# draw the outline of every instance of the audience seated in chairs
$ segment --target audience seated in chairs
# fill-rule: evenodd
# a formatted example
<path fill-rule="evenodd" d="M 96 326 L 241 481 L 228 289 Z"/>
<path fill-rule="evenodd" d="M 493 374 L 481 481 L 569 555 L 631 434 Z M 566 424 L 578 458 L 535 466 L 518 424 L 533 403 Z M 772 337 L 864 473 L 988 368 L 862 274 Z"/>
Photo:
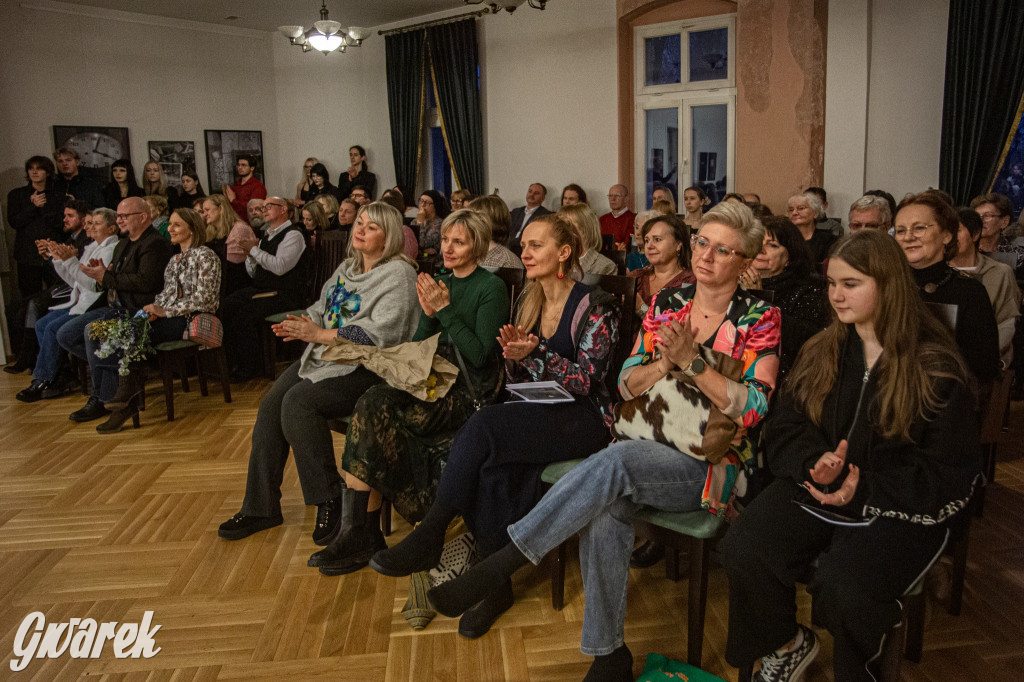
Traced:
<path fill-rule="evenodd" d="M 684 223 L 692 229 L 696 228 L 700 226 L 703 213 L 711 204 L 710 200 L 707 195 L 699 185 L 694 185 L 684 190 L 682 196 L 682 203 L 685 213 Z"/>
<path fill-rule="evenodd" d="M 817 220 L 825 215 L 820 198 L 812 192 L 804 192 L 790 197 L 787 203 L 789 219 L 798 229 L 806 242 L 817 270 L 827 257 L 830 249 L 836 240 L 836 236 L 826 229 L 817 229 Z"/>
<path fill-rule="evenodd" d="M 446 201 L 440 193 L 434 190 L 426 190 L 421 195 L 418 204 L 419 209 L 413 223 L 418 227 L 418 240 L 420 252 L 420 257 L 431 257 L 439 261 L 440 235 L 440 227 L 442 222 L 447 216 L 449 212 Z"/>
<path fill-rule="evenodd" d="M 318 519 L 312 538 L 322 546 L 336 527 L 337 501 L 345 487 L 335 463 L 334 447 L 328 420 L 350 415 L 361 395 L 381 379 L 361 366 L 339 364 L 321 359 L 325 349 L 339 342 L 388 348 L 411 339 L 419 317 L 415 285 L 417 272 L 402 251 L 401 216 L 394 208 L 379 202 L 360 209 L 349 249 L 349 256 L 324 284 L 319 300 L 300 317 L 290 315 L 273 330 L 285 340 L 301 340 L 308 344 L 300 360 L 292 364 L 278 379 L 262 399 L 253 432 L 245 497 L 240 512 L 219 527 L 219 537 L 234 541 L 283 523 L 280 502 L 282 478 L 290 447 L 293 453 L 306 504 L 318 505 Z"/>
<path fill-rule="evenodd" d="M 98 344 L 90 333 L 91 323 L 124 315 L 133 316 L 144 306 L 152 302 L 163 286 L 163 273 L 175 247 L 151 227 L 146 201 L 140 197 L 131 197 L 119 203 L 116 219 L 124 237 L 116 245 L 108 265 L 94 258 L 78 268 L 96 283 L 96 288 L 104 290 L 107 305 L 97 310 L 70 318 L 57 332 L 58 343 L 70 353 L 88 362 L 92 380 L 91 392 L 86 405 L 69 416 L 72 421 L 87 422 L 106 416 L 110 412 L 103 404 L 112 400 L 118 388 L 117 369 L 119 359 L 115 354 L 101 359 L 96 354 Z"/>
<path fill-rule="evenodd" d="M 675 215 L 655 215 L 644 224 L 641 233 L 641 237 L 648 265 L 628 274 L 639 279 L 639 283 L 635 311 L 639 317 L 645 316 L 651 303 L 656 295 L 665 288 L 676 288 L 696 281 L 694 273 L 690 268 L 691 254 L 691 239 L 689 227 Z"/>
<path fill-rule="evenodd" d="M 812 583 L 813 621 L 833 635 L 833 666 L 836 680 L 876 680 L 883 639 L 900 618 L 900 599 L 938 557 L 950 535 L 950 524 L 963 517 L 981 468 L 977 429 L 965 369 L 948 330 L 925 308 L 898 245 L 885 233 L 865 229 L 841 241 L 828 260 L 828 295 L 836 316 L 827 329 L 807 342 L 766 424 L 767 457 L 777 479 L 744 510 L 721 544 L 730 590 L 727 662 L 741 668 L 761 658 L 759 681 L 799 679 L 819 650 L 813 630 L 796 622 L 795 586 L 816 560 Z M 837 526 L 828 520 L 832 513 L 871 525 Z M 793 503 L 801 500 L 813 513 Z"/>
<path fill-rule="evenodd" d="M 456 383 L 443 397 L 431 402 L 421 401 L 407 392 L 382 383 L 368 389 L 357 401 L 345 442 L 343 463 L 347 488 L 342 490 L 342 497 L 328 503 L 344 512 L 327 514 L 329 547 L 311 556 L 309 563 L 327 575 L 346 574 L 366 566 L 373 553 L 387 547 L 379 525 L 382 493 L 410 524 L 421 520 L 434 500 L 437 486 L 455 434 L 480 405 L 491 402 L 499 391 L 501 366 L 496 338 L 509 313 L 509 298 L 504 284 L 498 277 L 477 265 L 491 241 L 488 219 L 475 211 L 464 209 L 451 213 L 442 224 L 441 252 L 447 274 L 436 279 L 422 272 L 418 277 L 416 288 L 421 311 L 414 341 L 421 341 L 440 333 L 438 353 L 461 370 Z"/>
<path fill-rule="evenodd" d="M 626 265 L 627 273 L 631 271 L 638 270 L 650 264 L 644 253 L 645 246 L 643 236 L 643 227 L 649 219 L 664 214 L 649 208 L 634 215 L 634 222 L 632 226 L 632 232 L 629 238 L 628 252 Z"/>
<path fill-rule="evenodd" d="M 824 288 L 819 278 L 814 275 L 815 267 L 805 241 L 796 226 L 785 217 L 773 216 L 762 220 L 766 233 L 764 245 L 751 267 L 741 275 L 740 285 L 749 290 L 766 290 L 772 292 L 772 304 L 780 310 L 782 335 L 779 383 L 792 366 L 801 348 L 807 340 L 820 331 L 828 324 L 831 315 Z"/>
<path fill-rule="evenodd" d="M 231 204 L 223 194 L 214 194 L 206 197 L 203 201 L 201 214 L 206 222 L 206 246 L 215 252 L 221 260 L 222 268 L 222 296 L 226 296 L 249 285 L 250 278 L 245 268 L 247 252 L 242 245 L 243 241 L 251 241 L 257 238 L 252 228 L 236 214 Z"/>
<path fill-rule="evenodd" d="M 221 268 L 220 260 L 213 251 L 204 245 L 206 233 L 205 221 L 199 213 L 190 209 L 177 209 L 171 216 L 169 224 L 170 242 L 179 248 L 181 252 L 171 257 L 163 273 L 163 288 L 150 303 L 142 306 L 142 311 L 148 314 L 150 343 L 155 344 L 182 339 L 191 315 L 198 313 L 214 313 L 218 307 L 220 292 Z M 127 375 L 121 374 L 117 380 L 117 392 L 104 406 L 113 411 L 108 421 L 96 429 L 101 432 L 118 432 L 127 420 L 137 415 L 145 381 L 143 368 L 136 363 L 130 363 Z M 96 365 L 103 374 L 115 373 L 117 356 Z M 105 375 L 102 382 L 110 380 Z"/>
<path fill-rule="evenodd" d="M 419 252 L 419 247 L 418 240 L 415 233 L 411 227 L 403 220 L 402 230 L 404 238 L 404 252 L 406 256 L 413 260 L 417 259 Z M 385 192 L 381 199 L 381 201 L 390 205 L 404 215 L 405 205 L 400 192 L 390 190 Z M 342 204 L 339 216 L 349 211 L 353 217 L 360 207 L 353 199 L 346 199 Z"/>
<path fill-rule="evenodd" d="M 970 208 L 977 211 L 983 222 L 983 229 L 979 242 L 979 252 L 986 254 L 1000 253 L 1012 256 L 1008 260 L 1014 269 L 1015 275 L 1018 279 L 1024 279 L 1024 245 L 1005 233 L 1010 227 L 1014 207 L 1006 196 L 996 193 L 990 193 L 977 196 L 970 202 Z"/>
<path fill-rule="evenodd" d="M 627 248 L 630 235 L 635 229 L 635 222 L 636 216 L 627 206 L 629 191 L 625 185 L 617 184 L 610 188 L 607 196 L 610 211 L 599 218 L 602 235 L 611 235 L 614 248 L 621 250 Z"/>
<path fill-rule="evenodd" d="M 468 207 L 469 202 L 475 198 L 470 191 L 466 189 L 457 189 L 452 191 L 450 198 L 450 207 L 453 212 Z"/>
<path fill-rule="evenodd" d="M 600 253 L 602 242 L 598 217 L 592 208 L 586 203 L 565 204 L 559 209 L 558 214 L 577 230 L 581 236 L 583 252 L 580 256 L 580 266 L 584 274 L 609 275 L 618 275 L 618 268 L 612 260 Z"/>
<path fill-rule="evenodd" d="M 1009 367 L 1013 357 L 1013 344 L 1016 325 L 1020 312 L 1021 293 L 1011 267 L 979 252 L 978 243 L 983 230 L 983 222 L 978 213 L 971 209 L 961 207 L 958 211 L 959 222 L 958 235 L 958 251 L 955 257 L 949 260 L 949 264 L 961 272 L 982 283 L 986 290 L 995 316 L 998 332 L 1000 355 L 1003 368 Z"/>
<path fill-rule="evenodd" d="M 315 196 L 315 201 L 320 204 L 328 218 L 329 222 L 328 230 L 335 230 L 340 228 L 339 213 L 339 201 L 331 194 L 319 194 Z"/>
<path fill-rule="evenodd" d="M 585 457 L 603 448 L 609 442 L 612 402 L 605 380 L 617 339 L 618 315 L 612 295 L 579 282 L 578 257 L 582 250 L 579 234 L 564 219 L 548 213 L 530 221 L 523 234 L 523 260 L 530 283 L 519 298 L 515 324 L 502 327 L 501 338 L 508 382 L 555 381 L 574 396 L 572 401 L 551 404 L 517 401 L 487 406 L 476 412 L 456 435 L 438 485 L 436 499 L 421 523 L 399 545 L 373 555 L 371 566 L 384 575 L 401 576 L 432 568 L 439 561 L 447 525 L 460 513 L 475 536 L 478 556 L 490 556 L 509 543 L 508 525 L 524 516 L 540 497 L 542 469 L 550 463 Z M 469 638 L 481 637 L 513 602 L 511 582 L 503 580 L 468 606 L 477 605 L 461 617 L 459 632 Z"/>
<path fill-rule="evenodd" d="M 303 226 L 308 237 L 314 240 L 329 229 L 329 220 L 321 205 L 315 201 L 301 207 L 300 212 Z"/>
<path fill-rule="evenodd" d="M 41 399 L 51 399 L 63 396 L 67 391 L 68 382 L 61 377 L 61 365 L 65 352 L 57 342 L 57 331 L 72 318 L 89 313 L 106 302 L 93 279 L 85 275 L 78 267 L 80 263 L 100 262 L 105 266 L 111 264 L 111 258 L 118 241 L 118 229 L 114 211 L 101 207 L 88 216 L 87 230 L 91 239 L 80 256 L 74 245 L 48 241 L 41 246 L 52 260 L 56 272 L 72 290 L 67 302 L 54 306 L 34 323 L 34 333 L 39 349 L 32 375 L 33 379 L 29 387 L 18 393 L 16 398 L 23 402 L 34 402 Z"/>
<path fill-rule="evenodd" d="M 562 190 L 560 202 L 560 207 L 571 205 L 576 205 L 582 203 L 587 204 L 587 197 L 586 193 L 581 186 L 575 183 L 571 183 Z"/>
<path fill-rule="evenodd" d="M 148 195 L 144 197 L 147 204 L 152 226 L 155 229 L 166 239 L 170 239 L 168 228 L 169 219 L 168 216 L 168 203 L 166 199 L 159 195 Z"/>
<path fill-rule="evenodd" d="M 491 230 L 491 242 L 486 255 L 482 260 L 480 264 L 485 267 L 492 268 L 510 268 L 522 270 L 524 266 L 519 257 L 505 246 L 507 241 L 511 222 L 510 212 L 504 201 L 496 195 L 488 195 L 474 198 L 469 204 L 469 208 L 480 213 L 488 220 Z"/>
<path fill-rule="evenodd" d="M 252 283 L 224 297 L 221 303 L 221 314 L 224 326 L 224 346 L 233 381 L 248 381 L 256 376 L 260 359 L 259 354 L 252 351 L 252 342 L 259 338 L 260 328 L 267 316 L 301 308 L 307 299 L 307 266 L 309 259 L 307 239 L 301 226 L 291 223 L 286 200 L 273 196 L 267 198 L 263 208 L 268 230 L 258 242 L 254 236 L 243 235 L 237 244 L 246 254 L 245 269 Z"/>
<path fill-rule="evenodd" d="M 946 261 L 955 256 L 958 248 L 959 217 L 955 209 L 938 194 L 931 190 L 907 196 L 900 202 L 894 222 L 895 237 L 912 269 L 913 277 L 925 302 L 949 305 L 955 310 L 955 339 L 969 370 L 979 384 L 980 395 L 985 398 L 1000 369 L 998 330 L 993 310 L 984 286 L 950 267 Z"/>
<path fill-rule="evenodd" d="M 632 655 L 623 640 L 626 592 L 635 533 L 630 519 L 643 505 L 676 512 L 701 510 L 724 515 L 732 481 L 758 466 L 745 432 L 765 416 L 778 365 L 779 311 L 738 288 L 737 279 L 760 250 L 764 230 L 745 205 L 724 203 L 704 215 L 695 242 L 693 260 L 697 284 L 662 290 L 646 317 L 632 354 L 620 373 L 619 388 L 625 400 L 641 394 L 673 372 L 683 371 L 695 387 L 740 429 L 731 443 L 722 441 L 715 456 L 722 459 L 713 465 L 702 455 L 684 452 L 656 440 L 621 440 L 583 461 L 557 482 L 525 517 L 507 528 L 512 542 L 457 578 L 429 591 L 430 600 L 439 612 L 450 616 L 462 613 L 481 600 L 503 592 L 512 573 L 530 562 L 535 563 L 579 531 L 585 602 L 581 650 L 595 658 L 587 679 L 632 681 Z M 698 343 L 729 358 L 715 363 L 719 370 L 726 362 L 738 370 L 739 382 L 729 378 L 704 361 Z M 661 425 L 664 413 L 648 417 Z"/>

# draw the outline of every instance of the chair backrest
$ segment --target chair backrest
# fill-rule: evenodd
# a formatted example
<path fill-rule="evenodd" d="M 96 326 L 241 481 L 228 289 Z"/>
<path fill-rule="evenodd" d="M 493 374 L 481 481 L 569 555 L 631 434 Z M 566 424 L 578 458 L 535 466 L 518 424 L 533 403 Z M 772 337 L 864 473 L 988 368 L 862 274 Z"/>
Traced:
<path fill-rule="evenodd" d="M 746 289 L 747 292 L 759 298 L 765 302 L 770 304 L 774 303 L 774 296 L 775 292 L 773 290 L 757 289 Z"/>
<path fill-rule="evenodd" d="M 980 442 L 987 445 L 998 442 L 1002 432 L 1005 413 L 1008 408 L 1010 392 L 1014 377 L 1013 369 L 1005 369 L 995 382 L 981 415 L 980 434 Z"/>
<path fill-rule="evenodd" d="M 614 249 L 607 253 L 607 257 L 615 263 L 617 268 L 617 275 L 622 276 L 626 274 L 627 252 L 623 250 Z"/>
<path fill-rule="evenodd" d="M 423 258 L 417 259 L 418 272 L 427 274 L 433 277 L 435 270 L 435 259 L 432 257 L 427 257 Z"/>
<path fill-rule="evenodd" d="M 619 335 L 607 376 L 607 383 L 613 396 L 617 396 L 617 379 L 622 366 L 631 353 L 638 328 L 638 321 L 634 313 L 634 306 L 639 282 L 638 278 L 619 275 L 585 275 L 583 279 L 584 284 L 595 285 L 616 297 L 618 307 Z"/>
<path fill-rule="evenodd" d="M 346 250 L 348 244 L 347 233 L 333 230 L 319 234 L 313 252 L 310 281 L 310 300 L 315 301 L 319 296 L 321 290 L 328 277 L 333 273 L 344 259 Z"/>
<path fill-rule="evenodd" d="M 1017 254 L 1012 252 L 990 252 L 985 255 L 997 261 L 1005 264 L 1012 268 L 1016 268 Z"/>
<path fill-rule="evenodd" d="M 525 269 L 519 268 L 505 268 L 507 267 L 495 268 L 487 267 L 486 269 L 496 275 L 504 282 L 509 296 L 509 300 L 511 304 L 509 322 L 511 323 L 513 311 L 514 311 L 516 299 L 522 292 L 525 286 Z"/>

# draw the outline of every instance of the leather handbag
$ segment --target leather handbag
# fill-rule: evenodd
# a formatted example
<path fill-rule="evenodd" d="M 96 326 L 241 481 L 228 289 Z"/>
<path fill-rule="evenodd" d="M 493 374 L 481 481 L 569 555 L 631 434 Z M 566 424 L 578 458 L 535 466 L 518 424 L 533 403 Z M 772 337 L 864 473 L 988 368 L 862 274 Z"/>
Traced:
<path fill-rule="evenodd" d="M 203 312 L 190 316 L 183 335 L 183 340 L 189 340 L 209 348 L 221 347 L 223 340 L 223 326 L 219 318 L 210 313 Z"/>
<path fill-rule="evenodd" d="M 723 459 L 738 430 L 738 424 L 728 417 L 704 395 L 688 376 L 677 369 L 659 380 L 646 391 L 632 399 L 616 405 L 611 431 L 616 440 L 653 440 L 670 446 L 694 458 L 716 464 Z M 739 382 L 743 373 L 743 362 L 699 344 L 701 356 L 709 366 L 727 378 Z"/>

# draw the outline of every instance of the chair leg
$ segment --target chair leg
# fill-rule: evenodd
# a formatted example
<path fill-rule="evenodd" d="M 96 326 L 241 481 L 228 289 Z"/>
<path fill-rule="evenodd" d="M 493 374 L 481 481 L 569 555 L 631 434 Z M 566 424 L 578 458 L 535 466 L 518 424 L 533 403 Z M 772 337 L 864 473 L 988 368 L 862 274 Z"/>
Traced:
<path fill-rule="evenodd" d="M 207 379 L 204 367 L 204 352 L 201 350 L 196 353 L 195 358 L 197 373 L 197 378 L 200 388 L 200 392 L 203 397 L 208 397 L 208 391 Z"/>
<path fill-rule="evenodd" d="M 230 386 L 230 380 L 228 367 L 226 358 L 226 354 L 222 346 L 208 352 L 215 353 L 225 403 L 231 403 L 232 401 Z"/>
<path fill-rule="evenodd" d="M 749 664 L 738 669 L 738 682 L 750 682 L 753 672 L 753 665 Z"/>
<path fill-rule="evenodd" d="M 272 331 L 269 323 L 264 323 L 262 326 L 264 365 L 264 373 L 267 378 L 273 382 L 276 378 L 276 338 Z"/>
<path fill-rule="evenodd" d="M 918 664 L 921 660 L 923 647 L 923 635 L 925 615 L 925 594 L 923 590 L 918 593 L 907 597 L 907 602 L 904 608 L 906 612 L 906 644 L 904 658 Z"/>
<path fill-rule="evenodd" d="M 670 546 L 665 546 L 665 560 L 666 578 L 674 582 L 678 582 L 680 578 L 679 567 L 679 552 L 678 548 Z"/>
<path fill-rule="evenodd" d="M 386 498 L 382 498 L 380 513 L 380 522 L 382 534 L 386 537 L 390 536 L 392 523 L 391 502 Z"/>
<path fill-rule="evenodd" d="M 699 668 L 701 664 L 709 571 L 711 541 L 693 538 L 690 543 L 687 628 L 687 663 Z"/>
<path fill-rule="evenodd" d="M 905 604 L 901 616 L 901 622 L 894 626 L 888 634 L 881 653 L 879 677 L 880 682 L 900 682 L 900 669 L 906 646 L 907 632 L 907 604 Z"/>
<path fill-rule="evenodd" d="M 953 547 L 953 560 L 948 614 L 957 616 L 961 614 L 966 569 L 970 529 L 968 525 L 963 534 L 955 543 Z"/>
<path fill-rule="evenodd" d="M 164 387 L 167 421 L 174 421 L 174 384 L 173 371 L 170 358 L 165 355 L 161 355 L 160 361 Z"/>
<path fill-rule="evenodd" d="M 564 585 L 566 554 L 566 544 L 564 541 L 551 556 L 551 598 L 553 610 L 561 611 L 564 607 Z"/>

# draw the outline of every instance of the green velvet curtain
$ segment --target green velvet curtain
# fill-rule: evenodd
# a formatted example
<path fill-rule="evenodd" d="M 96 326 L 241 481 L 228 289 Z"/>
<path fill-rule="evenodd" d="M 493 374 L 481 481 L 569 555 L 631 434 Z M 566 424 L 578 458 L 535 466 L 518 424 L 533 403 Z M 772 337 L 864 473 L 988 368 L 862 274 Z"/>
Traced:
<path fill-rule="evenodd" d="M 424 48 L 425 34 L 422 30 L 385 36 L 387 89 L 394 164 L 397 184 L 408 199 L 414 197 L 424 106 Z"/>
<path fill-rule="evenodd" d="M 966 203 L 974 196 L 988 190 L 998 170 L 997 165 L 1014 122 L 1016 111 L 1024 89 L 1024 3 L 1019 0 L 951 0 L 947 38 L 946 72 L 940 157 L 940 187 L 951 193 L 958 203 Z"/>
<path fill-rule="evenodd" d="M 482 120 L 480 110 L 479 67 L 475 18 L 426 28 L 428 47 L 436 98 L 449 158 L 459 186 L 477 195 L 485 194 Z"/>

